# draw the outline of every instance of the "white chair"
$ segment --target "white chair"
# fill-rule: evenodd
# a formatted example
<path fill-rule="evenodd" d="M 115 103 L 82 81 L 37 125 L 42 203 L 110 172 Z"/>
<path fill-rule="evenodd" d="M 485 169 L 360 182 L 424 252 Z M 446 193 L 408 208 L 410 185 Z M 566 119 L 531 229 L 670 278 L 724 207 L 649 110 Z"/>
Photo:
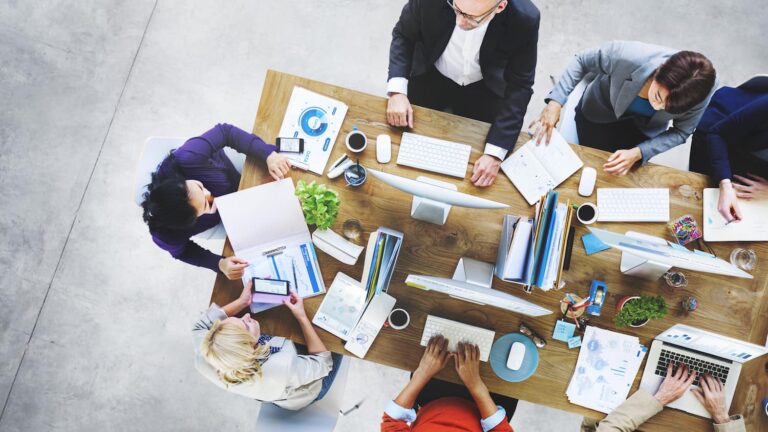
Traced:
<path fill-rule="evenodd" d="M 146 187 L 151 181 L 151 174 L 156 171 L 160 163 L 169 155 L 170 151 L 175 149 L 182 145 L 186 140 L 185 138 L 169 137 L 158 137 L 154 136 L 148 138 L 145 142 L 136 175 L 134 200 L 136 205 L 140 206 L 143 200 L 143 196 L 146 191 Z M 221 224 L 195 236 L 196 239 L 213 240 L 225 239 L 226 234 L 222 224 Z M 225 152 L 237 170 L 242 173 L 242 171 L 245 159 L 245 155 L 239 153 L 230 148 L 226 147 Z"/>
<path fill-rule="evenodd" d="M 336 376 L 330 388 L 323 399 L 297 411 L 286 410 L 270 403 L 262 403 L 257 420 L 256 430 L 261 431 L 321 432 L 331 432 L 336 426 L 341 408 L 349 371 L 349 359 L 344 356 Z"/>
<path fill-rule="evenodd" d="M 578 105 L 587 86 L 594 80 L 594 74 L 587 74 L 575 87 L 569 96 L 561 111 L 561 116 L 558 130 L 567 142 L 575 144 L 579 144 L 577 129 L 575 119 L 575 110 Z"/>

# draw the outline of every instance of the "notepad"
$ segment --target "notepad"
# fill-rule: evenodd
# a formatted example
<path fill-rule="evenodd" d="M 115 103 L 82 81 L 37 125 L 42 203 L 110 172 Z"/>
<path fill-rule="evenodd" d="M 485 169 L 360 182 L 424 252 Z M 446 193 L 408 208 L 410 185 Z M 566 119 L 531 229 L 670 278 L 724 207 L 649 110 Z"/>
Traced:
<path fill-rule="evenodd" d="M 743 216 L 743 220 L 725 225 L 726 221 L 717 209 L 719 197 L 719 188 L 705 188 L 703 194 L 704 240 L 713 242 L 724 241 L 768 241 L 768 224 L 766 220 L 768 216 L 768 200 L 739 200 L 738 204 Z"/>
<path fill-rule="evenodd" d="M 537 145 L 532 139 L 516 151 L 501 164 L 501 168 L 529 204 L 533 205 L 542 196 L 559 185 L 582 167 L 583 163 L 567 142 L 557 131 L 553 129 L 550 143 Z"/>

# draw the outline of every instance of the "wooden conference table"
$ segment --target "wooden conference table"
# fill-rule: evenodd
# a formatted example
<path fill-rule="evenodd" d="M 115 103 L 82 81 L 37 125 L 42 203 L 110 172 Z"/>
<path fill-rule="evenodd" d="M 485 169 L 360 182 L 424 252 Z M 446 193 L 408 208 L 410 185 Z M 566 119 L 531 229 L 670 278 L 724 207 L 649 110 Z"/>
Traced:
<path fill-rule="evenodd" d="M 497 337 L 517 330 L 521 320 L 547 339 L 548 345 L 540 350 L 540 361 L 536 374 L 522 383 L 508 383 L 498 378 L 487 363 L 481 363 L 481 374 L 490 391 L 599 419 L 605 415 L 570 403 L 565 394 L 576 364 L 578 349 L 569 350 L 566 344 L 550 338 L 559 313 L 533 318 L 488 306 L 478 306 L 437 293 L 418 290 L 403 284 L 408 273 L 450 277 L 460 257 L 464 256 L 494 263 L 504 214 L 532 215 L 533 210 L 501 171 L 493 187 L 481 189 L 470 184 L 472 164 L 482 153 L 489 124 L 414 106 L 415 133 L 468 144 L 474 147 L 464 181 L 395 164 L 402 130 L 387 125 L 385 113 L 387 99 L 300 77 L 268 70 L 253 131 L 269 143 L 276 139 L 293 87 L 297 85 L 344 102 L 350 107 L 328 164 L 345 152 L 344 138 L 354 125 L 369 137 L 369 145 L 360 158 L 363 165 L 412 179 L 421 174 L 455 183 L 460 191 L 511 205 L 509 209 L 483 210 L 454 207 L 444 227 L 410 218 L 411 196 L 370 177 L 361 188 L 346 187 L 342 177 L 333 180 L 293 169 L 290 177 L 325 183 L 340 193 L 341 209 L 333 229 L 340 233 L 344 220 L 358 218 L 364 229 L 361 240 L 381 226 L 404 232 L 404 242 L 388 292 L 398 300 L 396 306 L 410 311 L 411 325 L 399 332 L 385 326 L 364 359 L 409 371 L 416 369 L 424 349 L 419 344 L 427 313 L 497 331 Z M 598 279 L 608 283 L 608 295 L 600 317 L 592 317 L 592 324 L 614 331 L 614 305 L 621 295 L 662 294 L 671 308 L 667 316 L 639 328 L 619 329 L 622 333 L 635 334 L 648 347 L 654 337 L 676 323 L 683 323 L 762 345 L 768 332 L 768 297 L 766 285 L 768 269 L 768 244 L 710 243 L 717 256 L 727 259 L 735 246 L 752 247 L 758 254 L 758 265 L 752 280 L 685 271 L 690 283 L 684 289 L 669 289 L 662 280 L 651 282 L 619 273 L 620 252 L 612 249 L 587 257 L 579 238 L 588 231 L 574 219 L 576 233 L 570 270 L 564 273 L 565 289 L 546 292 L 537 289 L 526 295 L 521 286 L 494 280 L 493 287 L 529 300 L 556 312 L 565 292 L 587 296 L 591 280 Z M 708 177 L 652 164 L 638 168 L 621 178 L 610 177 L 600 169 L 608 154 L 602 151 L 576 145 L 572 146 L 586 165 L 598 168 L 597 187 L 661 187 L 670 188 L 672 218 L 691 213 L 697 221 L 702 221 L 702 189 L 708 185 Z M 760 411 L 760 402 L 768 393 L 768 355 L 748 363 L 742 372 L 731 412 L 744 414 L 749 430 L 768 430 L 768 419 Z M 667 408 L 644 425 L 642 431 L 705 431 L 711 428 L 706 420 Z M 278 308 L 256 315 L 264 331 L 303 342 L 301 331 L 287 309 Z M 349 267 L 318 250 L 319 263 L 327 288 L 339 271 L 360 279 L 364 259 Z M 598 223 L 594 225 L 620 232 L 631 230 L 668 238 L 666 223 Z M 230 281 L 219 274 L 210 301 L 222 305 L 236 298 L 242 290 L 241 281 Z M 263 163 L 248 157 L 239 188 L 254 186 L 271 180 Z M 380 165 L 375 159 L 375 136 L 389 133 L 393 143 L 392 162 Z M 557 188 L 562 197 L 577 203 L 596 200 L 577 196 L 578 175 L 574 175 Z M 332 351 L 348 355 L 340 339 L 318 328 L 322 340 Z M 688 315 L 681 309 L 681 300 L 691 294 L 701 302 L 698 310 Z M 323 297 L 305 300 L 308 316 L 313 316 Z M 452 367 L 446 367 L 437 377 L 460 383 Z M 228 240 L 223 255 L 233 254 Z M 637 389 L 642 373 L 642 367 L 631 393 Z M 518 146 L 529 138 L 524 132 L 518 142 Z"/>

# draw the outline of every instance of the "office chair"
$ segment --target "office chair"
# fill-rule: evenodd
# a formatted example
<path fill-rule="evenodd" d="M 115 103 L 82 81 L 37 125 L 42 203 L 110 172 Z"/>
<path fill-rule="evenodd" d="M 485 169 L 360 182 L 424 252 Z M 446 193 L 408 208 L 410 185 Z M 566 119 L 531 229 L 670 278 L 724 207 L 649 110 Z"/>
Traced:
<path fill-rule="evenodd" d="M 575 119 L 575 110 L 580 101 L 582 96 L 585 91 L 587 86 L 594 80 L 594 74 L 586 74 L 582 80 L 577 84 L 569 96 L 561 111 L 561 116 L 558 130 L 567 142 L 575 144 L 579 144 L 579 140 L 577 130 Z"/>
<path fill-rule="evenodd" d="M 342 405 L 344 393 L 346 388 L 350 362 L 348 358 L 344 357 L 333 383 L 323 399 L 297 411 L 286 410 L 270 403 L 262 403 L 257 420 L 256 430 L 262 431 L 279 431 L 288 430 L 292 432 L 332 432 L 336 426 Z"/>
<path fill-rule="evenodd" d="M 167 137 L 159 137 L 153 136 L 148 138 L 145 142 L 138 166 L 136 178 L 134 200 L 136 205 L 140 206 L 143 200 L 143 195 L 146 191 L 146 185 L 150 183 L 151 179 L 151 175 L 170 152 L 183 144 L 186 140 L 185 138 Z M 222 224 L 212 228 L 195 236 L 196 239 L 211 240 L 222 240 L 227 237 Z M 243 166 L 245 161 L 245 156 L 228 147 L 223 149 L 237 170 L 242 173 Z"/>

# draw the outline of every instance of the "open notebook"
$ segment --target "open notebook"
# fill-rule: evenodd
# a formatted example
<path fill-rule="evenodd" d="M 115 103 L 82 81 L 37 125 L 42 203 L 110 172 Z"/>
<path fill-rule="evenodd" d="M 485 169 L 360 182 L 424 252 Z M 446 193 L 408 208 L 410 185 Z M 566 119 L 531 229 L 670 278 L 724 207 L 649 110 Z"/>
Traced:
<path fill-rule="evenodd" d="M 703 235 L 705 241 L 768 241 L 768 224 L 765 220 L 768 216 L 768 200 L 739 200 L 738 205 L 743 214 L 743 220 L 725 225 L 726 221 L 718 211 L 719 189 L 715 188 L 706 188 L 703 192 Z"/>
<path fill-rule="evenodd" d="M 535 141 L 531 140 L 517 150 L 501 164 L 501 168 L 528 203 L 532 205 L 545 194 L 559 185 L 582 167 L 583 163 L 578 156 L 557 130 L 553 130 L 549 144 L 536 145 Z"/>

